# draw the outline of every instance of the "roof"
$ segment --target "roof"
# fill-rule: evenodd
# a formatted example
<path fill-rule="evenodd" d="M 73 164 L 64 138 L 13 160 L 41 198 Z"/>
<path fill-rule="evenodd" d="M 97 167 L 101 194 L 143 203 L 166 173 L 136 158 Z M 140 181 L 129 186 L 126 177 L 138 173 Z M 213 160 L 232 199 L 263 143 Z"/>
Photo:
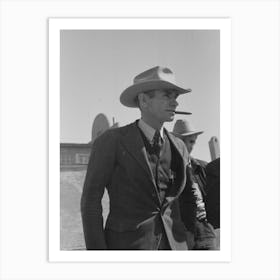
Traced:
<path fill-rule="evenodd" d="M 72 148 L 70 147 L 77 148 L 91 148 L 92 144 L 90 143 L 60 143 L 60 148 L 64 148 L 62 147 L 68 148 Z"/>

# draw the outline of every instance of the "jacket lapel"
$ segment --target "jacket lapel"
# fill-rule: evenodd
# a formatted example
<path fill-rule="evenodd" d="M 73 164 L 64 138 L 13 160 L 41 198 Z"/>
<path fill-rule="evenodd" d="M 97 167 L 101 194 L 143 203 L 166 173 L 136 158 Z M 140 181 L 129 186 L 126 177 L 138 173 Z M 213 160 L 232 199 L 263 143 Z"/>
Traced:
<path fill-rule="evenodd" d="M 179 146 L 178 142 L 175 137 L 176 136 L 174 136 L 165 129 L 164 130 L 169 139 L 171 143 L 175 149 L 177 153 L 183 162 L 184 165 L 186 165 L 188 160 L 186 157 L 187 156 L 189 155 L 185 153 L 185 158 L 183 154 L 184 154 L 183 148 Z M 185 151 L 186 153 L 186 150 Z"/>
<path fill-rule="evenodd" d="M 125 148 L 130 154 L 139 164 L 148 176 L 148 177 L 153 183 L 155 187 L 157 187 L 156 186 L 152 171 L 148 162 L 148 160 L 144 144 L 138 127 L 137 126 L 137 120 L 136 122 L 130 125 L 126 133 L 122 139 L 122 143 Z"/>
<path fill-rule="evenodd" d="M 164 207 L 167 207 L 169 203 L 170 203 L 177 197 L 178 197 L 183 190 L 185 186 L 186 182 L 186 167 L 188 159 L 188 155 L 187 150 L 183 150 L 183 147 L 179 145 L 177 139 L 171 134 L 166 130 L 165 131 L 165 132 L 170 142 L 170 146 L 171 144 L 175 153 L 171 155 L 178 163 L 177 177 L 174 184 L 168 192 L 165 198 L 166 201 Z"/>

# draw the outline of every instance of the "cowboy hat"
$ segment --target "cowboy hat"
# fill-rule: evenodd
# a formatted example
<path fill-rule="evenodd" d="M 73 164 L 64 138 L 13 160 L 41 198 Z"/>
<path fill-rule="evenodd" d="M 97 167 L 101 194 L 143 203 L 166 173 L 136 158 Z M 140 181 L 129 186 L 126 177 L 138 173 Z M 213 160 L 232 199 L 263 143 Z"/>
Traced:
<path fill-rule="evenodd" d="M 174 126 L 173 130 L 173 134 L 179 137 L 181 137 L 193 135 L 198 135 L 203 133 L 203 131 L 199 131 L 194 128 L 191 124 L 191 123 L 186 120 L 180 119 L 178 120 L 177 120 Z"/>
<path fill-rule="evenodd" d="M 133 85 L 129 86 L 128 88 L 124 90 L 120 96 L 120 102 L 124 105 L 128 107 L 138 107 L 136 99 L 139 93 L 141 93 L 152 90 L 161 89 L 174 89 L 180 94 L 191 92 L 191 89 L 185 89 L 175 84 L 175 78 L 173 72 L 169 68 L 158 66 L 154 67 L 141 73 L 135 77 L 133 81 Z"/>

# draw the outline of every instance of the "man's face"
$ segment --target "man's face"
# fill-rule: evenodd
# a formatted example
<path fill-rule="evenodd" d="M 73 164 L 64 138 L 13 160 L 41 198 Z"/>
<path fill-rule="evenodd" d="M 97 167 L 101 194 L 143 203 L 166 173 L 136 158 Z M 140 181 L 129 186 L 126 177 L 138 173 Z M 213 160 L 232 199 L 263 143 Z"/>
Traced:
<path fill-rule="evenodd" d="M 178 96 L 178 93 L 174 91 L 170 90 L 155 90 L 154 92 L 154 96 L 149 96 L 146 100 L 146 109 L 144 112 L 145 116 L 154 121 L 161 123 L 168 121 L 168 122 L 173 120 L 175 115 L 175 110 L 178 105 L 178 103 L 176 100 Z"/>
<path fill-rule="evenodd" d="M 186 136 L 181 139 L 184 141 L 184 142 L 186 146 L 189 153 L 191 153 L 195 144 L 196 144 L 197 136 L 198 135 L 189 135 L 191 136 Z"/>

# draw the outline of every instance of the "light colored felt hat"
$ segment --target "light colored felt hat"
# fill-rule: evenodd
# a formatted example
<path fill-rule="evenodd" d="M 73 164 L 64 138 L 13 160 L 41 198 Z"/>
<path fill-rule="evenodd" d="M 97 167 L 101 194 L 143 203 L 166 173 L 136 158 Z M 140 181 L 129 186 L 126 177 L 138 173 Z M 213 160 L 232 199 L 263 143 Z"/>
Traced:
<path fill-rule="evenodd" d="M 177 120 L 174 126 L 173 130 L 173 134 L 179 137 L 181 137 L 193 135 L 198 135 L 203 133 L 203 131 L 199 131 L 194 128 L 190 122 L 184 119 L 180 119 L 178 120 Z"/>
<path fill-rule="evenodd" d="M 177 85 L 176 86 L 175 78 L 173 72 L 169 68 L 158 66 L 154 67 L 141 73 L 135 77 L 133 81 L 133 85 L 130 86 L 121 93 L 120 97 L 120 101 L 124 106 L 131 107 L 138 107 L 136 99 L 139 93 L 141 93 L 152 90 L 161 89 L 174 89 L 180 94 L 191 92 L 191 89 L 185 89 Z"/>

